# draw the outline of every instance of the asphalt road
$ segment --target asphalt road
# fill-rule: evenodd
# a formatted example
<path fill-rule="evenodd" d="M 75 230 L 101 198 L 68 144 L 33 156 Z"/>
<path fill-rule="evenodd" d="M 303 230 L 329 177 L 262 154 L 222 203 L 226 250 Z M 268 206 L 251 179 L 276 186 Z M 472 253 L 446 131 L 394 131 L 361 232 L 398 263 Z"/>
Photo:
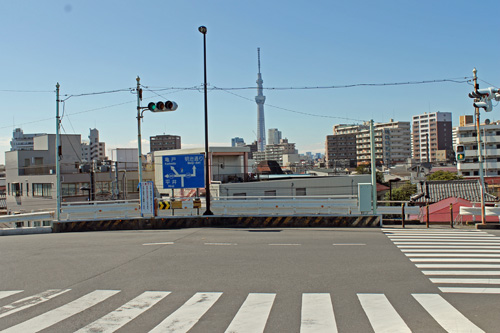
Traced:
<path fill-rule="evenodd" d="M 221 332 L 259 332 L 310 332 L 331 331 L 334 326 L 341 332 L 378 332 L 392 326 L 417 332 L 448 332 L 473 331 L 498 332 L 500 304 L 500 294 L 442 292 L 439 284 L 434 282 L 396 245 L 398 234 L 375 229 L 184 229 L 180 230 L 99 232 L 8 236 L 0 238 L 0 330 L 23 332 L 43 330 L 47 332 L 73 332 L 83 328 L 88 331 L 148 332 L 156 327 L 158 331 Z M 490 240 L 500 240 L 499 231 L 486 231 Z M 417 231 L 430 236 L 435 229 Z M 458 242 L 466 242 L 468 236 L 464 235 Z M 443 322 L 443 313 L 452 322 Z M 93 323 L 103 317 L 108 319 Z"/>

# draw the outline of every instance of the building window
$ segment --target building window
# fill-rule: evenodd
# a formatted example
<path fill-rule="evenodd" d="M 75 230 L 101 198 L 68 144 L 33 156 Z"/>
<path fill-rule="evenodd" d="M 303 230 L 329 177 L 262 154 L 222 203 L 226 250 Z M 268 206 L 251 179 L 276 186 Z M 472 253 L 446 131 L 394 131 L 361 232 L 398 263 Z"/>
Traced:
<path fill-rule="evenodd" d="M 33 196 L 44 197 L 51 197 L 51 192 L 52 184 L 48 183 L 33 183 L 32 186 L 32 194 Z"/>
<path fill-rule="evenodd" d="M 73 196 L 78 195 L 78 188 L 77 183 L 62 183 L 61 186 L 62 196 Z"/>
<path fill-rule="evenodd" d="M 12 183 L 11 187 L 12 193 L 12 195 L 18 197 L 22 195 L 22 184 L 18 183 Z"/>
<path fill-rule="evenodd" d="M 266 196 L 276 196 L 276 190 L 267 190 L 269 191 L 265 191 L 264 194 Z"/>
<path fill-rule="evenodd" d="M 296 188 L 296 195 L 299 196 L 306 196 L 306 188 Z"/>

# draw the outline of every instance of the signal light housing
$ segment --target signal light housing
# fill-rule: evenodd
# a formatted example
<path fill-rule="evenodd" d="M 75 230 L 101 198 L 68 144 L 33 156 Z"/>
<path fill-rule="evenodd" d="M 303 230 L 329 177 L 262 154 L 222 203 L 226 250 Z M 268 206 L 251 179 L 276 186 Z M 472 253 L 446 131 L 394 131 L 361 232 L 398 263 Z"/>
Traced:
<path fill-rule="evenodd" d="M 178 107 L 177 103 L 172 101 L 168 101 L 162 102 L 164 101 L 160 101 L 155 104 L 154 102 L 149 103 L 148 105 L 148 109 L 153 112 L 162 112 L 175 111 Z"/>
<path fill-rule="evenodd" d="M 456 148 L 456 160 L 457 162 L 461 162 L 465 160 L 465 149 L 464 145 L 457 145 Z"/>

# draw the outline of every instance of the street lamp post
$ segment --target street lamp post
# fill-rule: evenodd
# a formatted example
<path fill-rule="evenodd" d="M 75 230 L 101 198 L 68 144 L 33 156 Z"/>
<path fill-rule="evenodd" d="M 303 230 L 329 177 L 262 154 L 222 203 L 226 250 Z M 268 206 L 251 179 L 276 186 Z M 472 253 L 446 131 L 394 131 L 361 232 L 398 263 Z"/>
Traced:
<path fill-rule="evenodd" d="M 205 182 L 206 204 L 206 210 L 203 215 L 213 215 L 213 213 L 210 209 L 210 185 L 209 164 L 208 141 L 208 120 L 207 97 L 207 84 L 206 47 L 206 37 L 207 29 L 205 26 L 201 26 L 197 29 L 203 34 L 203 41 L 204 63 L 204 107 L 205 129 Z"/>

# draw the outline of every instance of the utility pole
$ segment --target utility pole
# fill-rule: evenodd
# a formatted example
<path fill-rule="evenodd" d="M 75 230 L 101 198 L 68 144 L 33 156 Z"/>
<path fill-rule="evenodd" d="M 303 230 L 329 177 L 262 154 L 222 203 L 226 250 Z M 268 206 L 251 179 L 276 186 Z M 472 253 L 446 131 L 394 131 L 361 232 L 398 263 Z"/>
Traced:
<path fill-rule="evenodd" d="M 375 144 L 374 125 L 373 118 L 370 122 L 370 137 L 371 165 L 371 172 L 372 194 L 372 204 L 373 214 L 376 215 L 377 213 L 377 194 L 376 171 L 376 163 Z"/>
<path fill-rule="evenodd" d="M 485 204 L 484 206 L 485 189 L 483 169 L 483 163 L 481 142 L 480 121 L 480 115 L 479 108 L 475 107 L 476 124 L 477 140 L 478 159 L 479 165 L 480 184 L 481 192 L 481 220 L 483 225 L 486 224 L 485 217 Z M 477 81 L 477 71 L 475 67 L 473 70 L 474 90 L 477 95 L 479 87 Z M 481 100 L 477 98 L 473 101 L 478 102 Z"/>
<path fill-rule="evenodd" d="M 141 101 L 142 97 L 140 85 L 140 78 L 138 75 L 136 79 L 137 83 L 137 86 L 136 90 L 137 96 L 137 110 L 138 132 L 138 169 L 139 183 L 142 183 L 143 179 L 142 178 L 142 158 L 141 125 Z"/>
<path fill-rule="evenodd" d="M 60 220 L 61 197 L 60 174 L 60 159 L 61 155 L 60 138 L 60 127 L 59 104 L 59 90 L 60 86 L 57 81 L 56 88 L 56 221 Z"/>

